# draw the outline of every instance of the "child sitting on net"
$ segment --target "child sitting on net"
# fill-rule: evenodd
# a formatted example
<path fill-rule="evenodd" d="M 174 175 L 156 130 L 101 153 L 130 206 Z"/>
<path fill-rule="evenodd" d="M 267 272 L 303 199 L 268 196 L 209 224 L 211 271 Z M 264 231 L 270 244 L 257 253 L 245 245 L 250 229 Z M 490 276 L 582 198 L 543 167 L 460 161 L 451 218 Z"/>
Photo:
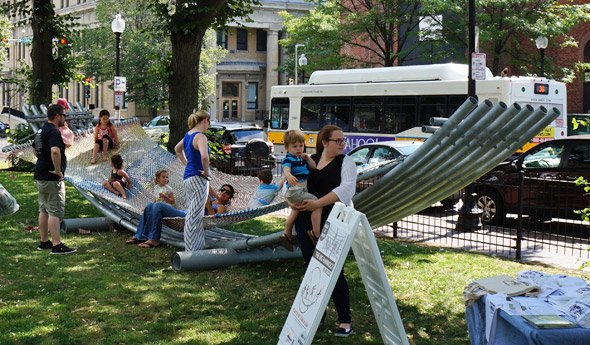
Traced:
<path fill-rule="evenodd" d="M 266 206 L 270 204 L 284 184 L 285 179 L 282 177 L 278 184 L 272 184 L 273 176 L 271 170 L 267 169 L 263 169 L 258 172 L 257 176 L 259 180 L 259 185 L 254 196 L 249 200 L 248 208 L 251 209 Z"/>
<path fill-rule="evenodd" d="M 131 188 L 132 182 L 128 174 L 123 169 L 123 160 L 120 154 L 116 154 L 111 157 L 111 167 L 112 165 L 111 175 L 109 179 L 104 181 L 102 185 L 108 190 L 118 196 L 120 196 L 124 199 L 127 199 L 127 197 L 125 189 Z"/>
<path fill-rule="evenodd" d="M 317 197 L 307 191 L 307 180 L 310 169 L 316 169 L 316 164 L 310 156 L 303 152 L 305 147 L 305 134 L 299 130 L 290 130 L 285 132 L 284 139 L 284 144 L 285 148 L 288 152 L 282 163 L 284 176 L 287 182 L 287 188 L 285 197 L 290 205 L 298 204 L 309 199 L 317 199 Z M 288 250 L 292 250 L 292 234 L 294 223 L 298 215 L 299 211 L 292 207 L 291 212 L 286 221 L 284 233 L 281 237 L 281 242 Z M 313 233 L 319 238 L 322 208 L 318 208 L 311 212 L 311 218 Z"/>
<path fill-rule="evenodd" d="M 94 142 L 95 142 L 92 155 L 91 164 L 96 164 L 96 157 L 99 151 L 102 151 L 102 160 L 105 161 L 107 160 L 107 150 L 112 149 L 119 146 L 119 140 L 115 126 L 111 123 L 110 118 L 110 114 L 107 109 L 102 109 L 99 114 L 99 122 L 94 130 Z"/>

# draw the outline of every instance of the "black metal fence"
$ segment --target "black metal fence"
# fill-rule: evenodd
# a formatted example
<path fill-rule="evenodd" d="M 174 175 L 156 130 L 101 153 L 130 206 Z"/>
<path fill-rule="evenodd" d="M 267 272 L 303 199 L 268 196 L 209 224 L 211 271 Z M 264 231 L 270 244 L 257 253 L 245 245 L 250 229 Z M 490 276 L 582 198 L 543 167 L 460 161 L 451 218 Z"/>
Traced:
<path fill-rule="evenodd" d="M 393 224 L 374 230 L 378 233 L 398 239 L 491 254 L 526 261 L 549 261 L 555 263 L 568 260 L 568 265 L 590 261 L 590 225 L 586 222 L 582 221 L 580 215 L 574 213 L 581 201 L 589 205 L 582 188 L 568 180 L 569 186 L 558 186 L 553 179 L 523 178 L 521 186 L 499 186 L 506 191 L 500 194 L 517 195 L 516 204 L 510 208 L 506 208 L 506 217 L 495 224 L 481 223 L 469 231 L 459 231 L 457 225 L 461 213 L 471 211 L 462 209 L 463 199 L 452 207 L 444 207 L 440 202 L 418 213 Z M 489 187 L 489 185 L 474 183 L 474 187 L 479 190 Z M 564 189 L 569 191 L 578 190 L 578 195 L 574 196 L 564 193 Z M 533 192 L 531 186 L 535 187 Z"/>

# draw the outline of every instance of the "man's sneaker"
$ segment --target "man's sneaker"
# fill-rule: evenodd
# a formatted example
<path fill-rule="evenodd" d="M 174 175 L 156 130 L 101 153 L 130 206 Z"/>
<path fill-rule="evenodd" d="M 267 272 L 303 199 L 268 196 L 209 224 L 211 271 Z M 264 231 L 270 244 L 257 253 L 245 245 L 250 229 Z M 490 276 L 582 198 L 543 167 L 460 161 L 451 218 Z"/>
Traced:
<path fill-rule="evenodd" d="M 44 241 L 40 241 L 39 246 L 38 244 L 37 250 L 45 250 L 52 249 L 53 247 L 52 242 L 50 240 L 43 242 Z"/>
<path fill-rule="evenodd" d="M 53 247 L 51 253 L 52 254 L 70 254 L 76 252 L 76 249 L 67 247 L 67 246 L 62 243 L 61 243 L 58 245 Z"/>
<path fill-rule="evenodd" d="M 352 327 L 348 329 L 342 328 L 338 328 L 335 332 L 335 336 L 338 337 L 347 337 L 353 334 L 354 332 L 352 328 Z"/>

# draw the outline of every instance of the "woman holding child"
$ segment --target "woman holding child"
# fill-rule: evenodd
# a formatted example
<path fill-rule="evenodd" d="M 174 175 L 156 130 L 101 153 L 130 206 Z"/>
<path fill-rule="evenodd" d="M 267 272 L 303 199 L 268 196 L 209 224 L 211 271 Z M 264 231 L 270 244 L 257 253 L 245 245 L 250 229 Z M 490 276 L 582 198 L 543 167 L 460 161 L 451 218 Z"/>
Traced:
<path fill-rule="evenodd" d="M 177 156 L 186 167 L 184 173 L 184 185 L 187 190 L 187 194 L 191 196 L 188 200 L 188 206 L 184 229 L 184 242 L 186 251 L 194 251 L 203 249 L 205 246 L 205 241 L 203 223 L 203 217 L 205 213 L 205 208 L 209 187 L 210 174 L 209 165 L 209 151 L 207 139 L 204 133 L 209 128 L 210 122 L 210 115 L 206 111 L 200 110 L 190 115 L 187 122 L 190 129 L 185 135 L 183 139 L 176 144 L 175 151 Z"/>
<path fill-rule="evenodd" d="M 317 140 L 316 154 L 311 155 L 311 159 L 316 163 L 316 169 L 310 169 L 307 184 L 308 191 L 319 199 L 313 200 L 306 200 L 294 207 L 299 210 L 299 214 L 295 221 L 295 226 L 298 240 L 306 265 L 310 262 L 315 246 L 314 241 L 316 236 L 310 237 L 307 232 L 312 229 L 311 215 L 313 211 L 321 208 L 321 229 L 324 225 L 334 205 L 338 201 L 350 206 L 356 187 L 356 165 L 351 158 L 343 154 L 346 144 L 346 140 L 342 130 L 338 127 L 331 124 L 322 128 L 318 135 Z M 351 323 L 349 289 L 343 270 L 339 276 L 331 296 L 338 314 L 339 327 L 334 334 L 339 337 L 347 337 L 353 333 Z"/>

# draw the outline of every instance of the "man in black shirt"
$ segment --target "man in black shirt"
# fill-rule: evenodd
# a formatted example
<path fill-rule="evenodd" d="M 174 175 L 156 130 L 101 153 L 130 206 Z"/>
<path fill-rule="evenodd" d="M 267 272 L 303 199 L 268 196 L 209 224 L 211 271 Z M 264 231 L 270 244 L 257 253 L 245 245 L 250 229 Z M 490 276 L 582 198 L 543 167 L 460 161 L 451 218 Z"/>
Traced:
<path fill-rule="evenodd" d="M 51 254 L 71 254 L 77 249 L 69 248 L 60 241 L 60 220 L 64 217 L 65 205 L 65 186 L 63 180 L 66 168 L 65 146 L 58 128 L 65 124 L 66 113 L 63 106 L 56 104 L 50 106 L 47 111 L 48 121 L 35 136 L 34 146 L 37 154 L 37 161 L 35 167 L 34 178 L 38 189 L 39 215 L 38 219 L 40 236 L 40 243 L 37 250 L 51 249 Z M 49 239 L 48 234 L 51 234 L 51 242 Z"/>

